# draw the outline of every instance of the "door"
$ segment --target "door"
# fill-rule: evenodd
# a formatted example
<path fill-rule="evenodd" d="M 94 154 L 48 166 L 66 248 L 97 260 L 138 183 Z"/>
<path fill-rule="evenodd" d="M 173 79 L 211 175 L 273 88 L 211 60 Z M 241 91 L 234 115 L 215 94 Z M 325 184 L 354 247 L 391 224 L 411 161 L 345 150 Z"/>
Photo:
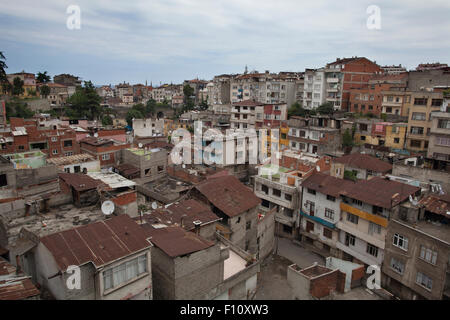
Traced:
<path fill-rule="evenodd" d="M 307 221 L 306 224 L 306 232 L 314 231 L 314 223 L 313 223 L 309 221 Z"/>
<path fill-rule="evenodd" d="M 310 216 L 314 216 L 315 208 L 315 203 L 311 202 L 309 204 L 310 213 L 309 211 L 310 215 Z"/>

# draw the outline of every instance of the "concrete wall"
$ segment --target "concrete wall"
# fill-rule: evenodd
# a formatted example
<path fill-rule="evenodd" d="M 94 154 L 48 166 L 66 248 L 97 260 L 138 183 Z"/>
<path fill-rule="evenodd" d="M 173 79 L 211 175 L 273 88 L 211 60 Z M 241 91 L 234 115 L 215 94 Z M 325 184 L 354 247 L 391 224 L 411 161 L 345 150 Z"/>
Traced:
<path fill-rule="evenodd" d="M 165 176 L 167 173 L 167 163 L 168 159 L 166 150 L 162 149 L 158 152 L 145 152 L 145 155 L 140 155 L 139 155 L 132 151 L 127 149 L 122 149 L 121 151 L 122 163 L 126 163 L 134 166 L 140 170 L 140 178 L 149 178 L 149 182 Z M 158 170 L 158 166 L 162 167 L 162 170 Z M 144 154 L 144 150 L 141 149 L 143 153 Z"/>
<path fill-rule="evenodd" d="M 449 193 L 450 191 L 450 173 L 443 171 L 434 170 L 425 168 L 417 167 L 410 166 L 398 163 L 394 163 L 393 168 L 392 174 L 395 176 L 399 176 L 413 179 L 418 180 L 424 183 L 438 183 L 442 185 L 443 190 Z"/>
<path fill-rule="evenodd" d="M 308 278 L 307 278 L 299 272 L 300 268 L 295 264 L 288 267 L 287 272 L 287 279 L 288 283 L 292 289 L 294 299 L 299 300 L 312 300 L 310 293 L 310 282 Z"/>
<path fill-rule="evenodd" d="M 352 288 L 361 284 L 361 279 L 364 275 L 365 270 L 363 265 L 359 265 L 351 262 L 332 257 L 326 257 L 326 267 L 334 270 L 337 269 L 345 274 L 345 292 L 349 292 Z"/>
<path fill-rule="evenodd" d="M 257 243 L 258 247 L 257 254 L 257 259 L 262 260 L 272 253 L 274 247 L 275 239 L 275 212 L 268 212 L 264 217 L 258 220 L 257 227 Z"/>
<path fill-rule="evenodd" d="M 257 234 L 257 207 L 255 207 L 237 216 L 229 218 L 228 223 L 232 233 L 230 239 L 232 243 L 242 249 L 250 252 L 254 254 L 257 252 L 257 246 L 256 242 Z M 251 225 L 249 231 L 245 228 L 248 221 Z"/>

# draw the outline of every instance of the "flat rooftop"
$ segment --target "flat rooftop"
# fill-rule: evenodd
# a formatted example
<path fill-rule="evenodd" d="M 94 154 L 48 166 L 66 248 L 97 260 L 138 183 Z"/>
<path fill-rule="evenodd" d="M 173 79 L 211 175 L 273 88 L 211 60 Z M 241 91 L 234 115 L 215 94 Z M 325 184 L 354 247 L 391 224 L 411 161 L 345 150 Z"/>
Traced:
<path fill-rule="evenodd" d="M 238 273 L 246 268 L 247 261 L 240 256 L 236 253 L 230 248 L 229 251 L 229 256 L 224 262 L 224 280 L 228 279 L 229 278 Z M 226 247 L 226 246 L 222 244 L 221 245 L 221 249 L 227 248 Z"/>

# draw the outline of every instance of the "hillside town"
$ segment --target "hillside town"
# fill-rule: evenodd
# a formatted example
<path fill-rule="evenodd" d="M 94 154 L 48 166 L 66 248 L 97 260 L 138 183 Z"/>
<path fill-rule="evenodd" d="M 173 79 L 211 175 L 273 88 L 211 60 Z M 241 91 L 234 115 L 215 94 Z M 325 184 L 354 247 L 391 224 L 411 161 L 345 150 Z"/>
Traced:
<path fill-rule="evenodd" d="M 244 65 L 240 74 L 218 74 L 212 79 L 192 79 L 176 84 L 135 83 L 97 84 L 62 70 L 56 75 L 1 68 L 0 82 L 0 300 L 380 300 L 450 300 L 450 67 L 445 63 L 425 62 L 410 70 L 400 65 L 381 65 L 365 56 L 342 57 L 298 72 L 250 70 Z M 0 54 L 4 67 L 8 64 L 7 51 Z"/>

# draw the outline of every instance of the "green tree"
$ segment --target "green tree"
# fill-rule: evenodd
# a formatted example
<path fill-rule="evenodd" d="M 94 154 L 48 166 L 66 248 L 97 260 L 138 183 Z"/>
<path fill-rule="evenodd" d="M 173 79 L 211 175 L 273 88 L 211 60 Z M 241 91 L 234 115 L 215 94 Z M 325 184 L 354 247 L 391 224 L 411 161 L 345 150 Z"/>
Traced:
<path fill-rule="evenodd" d="M 194 97 L 194 90 L 190 85 L 186 84 L 183 88 L 183 92 L 185 99 L 185 103 L 184 107 L 182 111 L 185 112 L 194 109 L 195 104 L 192 98 L 193 95 Z"/>
<path fill-rule="evenodd" d="M 43 85 L 39 87 L 39 91 L 41 95 L 42 96 L 46 98 L 50 93 L 50 89 L 49 86 L 45 85 Z"/>
<path fill-rule="evenodd" d="M 14 98 L 9 101 L 7 101 L 5 106 L 6 110 L 6 115 L 7 119 L 11 118 L 12 117 L 25 118 L 29 118 L 33 117 L 34 113 L 28 106 L 27 103 L 24 102 L 18 99 Z"/>
<path fill-rule="evenodd" d="M 303 117 L 307 115 L 307 110 L 305 110 L 299 102 L 294 102 L 288 110 L 288 115 L 289 117 L 294 116 L 299 116 Z"/>
<path fill-rule="evenodd" d="M 343 135 L 343 147 L 351 147 L 353 145 L 353 141 L 352 136 L 349 129 L 347 128 Z"/>
<path fill-rule="evenodd" d="M 207 110 L 209 106 L 208 105 L 208 104 L 206 100 L 202 100 L 200 103 L 199 108 L 200 106 L 200 110 Z"/>
<path fill-rule="evenodd" d="M 139 110 L 132 108 L 127 112 L 126 117 L 127 124 L 131 127 L 132 127 L 132 120 L 135 119 L 143 119 L 144 117 L 144 116 Z"/>
<path fill-rule="evenodd" d="M 111 125 L 113 124 L 113 120 L 111 116 L 107 114 L 102 117 L 102 125 L 105 126 Z"/>
<path fill-rule="evenodd" d="M 24 81 L 19 78 L 20 77 L 15 77 L 13 81 L 12 92 L 13 95 L 18 96 L 24 93 L 24 87 L 23 89 Z"/>
<path fill-rule="evenodd" d="M 150 115 L 152 116 L 154 115 L 156 111 L 157 103 L 154 99 L 149 99 L 146 104 L 145 109 L 145 111 L 146 115 Z"/>
<path fill-rule="evenodd" d="M 333 114 L 334 110 L 333 104 L 331 102 L 327 102 L 321 105 L 317 108 L 317 112 L 320 114 Z"/>
<path fill-rule="evenodd" d="M 8 68 L 5 62 L 7 60 L 6 59 L 2 51 L 0 51 L 0 85 L 2 86 L 2 90 L 4 94 L 5 94 L 11 90 L 11 85 L 8 80 L 7 78 L 5 69 L 7 69 Z"/>
<path fill-rule="evenodd" d="M 102 116 L 104 111 L 100 104 L 101 98 L 97 93 L 95 87 L 91 81 L 84 81 L 84 87 L 81 86 L 76 88 L 76 92 L 68 99 L 68 106 L 67 115 L 72 118 L 87 118 L 90 120 L 98 119 Z"/>
<path fill-rule="evenodd" d="M 37 76 L 36 78 L 37 82 L 42 83 L 46 83 L 50 82 L 50 78 L 51 79 L 49 75 L 47 75 L 47 71 L 42 72 L 38 72 Z"/>

